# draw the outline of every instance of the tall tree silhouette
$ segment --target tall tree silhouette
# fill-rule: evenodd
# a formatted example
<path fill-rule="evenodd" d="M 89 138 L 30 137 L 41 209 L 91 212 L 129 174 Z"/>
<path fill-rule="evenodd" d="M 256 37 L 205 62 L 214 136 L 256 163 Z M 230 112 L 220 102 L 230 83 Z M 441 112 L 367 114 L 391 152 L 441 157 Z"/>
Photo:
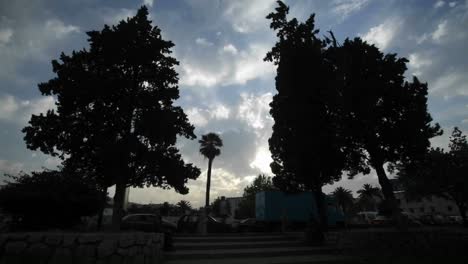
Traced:
<path fill-rule="evenodd" d="M 220 155 L 221 153 L 220 147 L 222 147 L 223 143 L 221 139 L 218 134 L 214 133 L 210 133 L 206 134 L 201 136 L 203 137 L 199 140 L 200 146 L 199 150 L 202 155 L 208 159 L 207 183 L 206 192 L 206 197 L 205 208 L 209 207 L 210 186 L 211 182 L 211 174 L 212 164 L 215 157 Z"/>
<path fill-rule="evenodd" d="M 353 40 L 346 39 L 342 46 L 332 49 L 329 56 L 330 60 L 335 61 L 337 66 L 337 78 L 341 80 L 342 108 L 342 120 L 346 129 L 345 133 L 346 137 L 347 167 L 351 177 L 359 173 L 369 174 L 371 168 L 375 169 L 385 200 L 390 207 L 395 218 L 399 215 L 398 205 L 393 192 L 393 188 L 388 178 L 384 167 L 386 163 L 396 163 L 407 160 L 418 159 L 426 153 L 430 145 L 429 139 L 442 133 L 438 124 L 432 125 L 432 119 L 427 110 L 427 84 L 421 82 L 414 76 L 412 82 L 404 81 L 407 60 L 403 58 L 398 58 L 396 54 L 384 54 L 376 47 L 357 38 Z"/>
<path fill-rule="evenodd" d="M 468 206 L 468 143 L 465 135 L 455 126 L 450 139 L 449 151 L 447 152 L 439 148 L 431 149 L 423 159 L 409 162 L 397 166 L 398 172 L 398 178 L 404 186 L 408 196 L 419 197 L 430 196 L 434 195 L 454 201 L 458 208 L 463 220 L 465 227 L 468 227 L 468 221 L 466 213 Z"/>
<path fill-rule="evenodd" d="M 275 176 L 273 180 L 275 185 L 285 191 L 310 190 L 314 192 L 317 203 L 320 219 L 317 219 L 322 229 L 326 224 L 326 212 L 322 190 L 323 185 L 340 179 L 344 161 L 344 153 L 341 147 L 341 134 L 338 120 L 340 107 L 336 106 L 339 102 L 338 86 L 336 82 L 334 65 L 326 57 L 326 49 L 328 42 L 317 38 L 318 31 L 314 24 L 314 15 L 310 16 L 305 23 L 299 23 L 296 19 L 286 20 L 289 8 L 279 0 L 277 10 L 266 17 L 271 20 L 270 27 L 277 32 L 278 41 L 272 49 L 266 56 L 264 60 L 272 62 L 277 66 L 276 87 L 277 93 L 270 104 L 270 113 L 274 119 L 273 132 L 269 142 L 272 159 L 271 168 Z"/>
<path fill-rule="evenodd" d="M 180 193 L 187 193 L 186 179 L 196 179 L 201 171 L 191 164 L 185 164 L 175 146 L 177 135 L 194 140 L 193 127 L 180 107 L 173 106 L 173 102 L 179 97 L 177 73 L 174 68 L 179 62 L 170 55 L 173 42 L 162 39 L 160 29 L 149 22 L 147 8 L 143 7 L 138 10 L 136 16 L 120 22 L 115 26 L 106 26 L 100 31 L 88 31 L 90 48 L 74 52 L 70 55 L 61 54 L 60 61 L 52 60 L 55 77 L 47 82 L 39 84 L 39 89 L 43 95 L 53 95 L 56 99 L 57 110 L 51 110 L 44 114 L 32 116 L 28 127 L 23 129 L 28 148 L 69 160 L 77 166 L 84 164 L 85 169 L 91 171 L 90 176 L 106 178 L 102 182 L 116 185 L 114 201 L 113 229 L 119 229 L 122 215 L 122 207 L 126 187 L 158 186 L 164 188 L 173 188 Z"/>
<path fill-rule="evenodd" d="M 377 209 L 375 198 L 383 199 L 380 188 L 372 186 L 371 184 L 364 184 L 362 188 L 357 191 L 359 200 L 360 203 L 365 206 L 367 211 L 369 206 L 367 205 L 371 205 L 373 211 Z"/>
<path fill-rule="evenodd" d="M 337 187 L 331 194 L 336 201 L 337 204 L 342 210 L 346 217 L 346 215 L 347 209 L 351 207 L 353 204 L 353 198 L 352 191 L 348 189 L 346 189 L 342 187 Z"/>

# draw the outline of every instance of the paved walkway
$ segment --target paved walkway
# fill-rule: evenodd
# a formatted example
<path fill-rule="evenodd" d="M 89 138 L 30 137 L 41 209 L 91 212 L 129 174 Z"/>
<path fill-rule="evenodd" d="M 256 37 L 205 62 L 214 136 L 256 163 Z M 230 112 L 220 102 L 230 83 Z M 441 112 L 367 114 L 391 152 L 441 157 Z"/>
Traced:
<path fill-rule="evenodd" d="M 289 233 L 285 234 L 279 233 L 242 233 L 240 234 L 211 234 L 206 236 L 180 235 L 174 238 L 175 251 L 164 253 L 165 264 L 209 264 L 213 263 L 228 264 L 248 264 L 253 263 L 258 264 L 315 263 L 347 263 L 351 259 L 336 255 L 334 248 L 328 247 L 312 247 L 305 244 L 302 238 L 302 233 Z"/>

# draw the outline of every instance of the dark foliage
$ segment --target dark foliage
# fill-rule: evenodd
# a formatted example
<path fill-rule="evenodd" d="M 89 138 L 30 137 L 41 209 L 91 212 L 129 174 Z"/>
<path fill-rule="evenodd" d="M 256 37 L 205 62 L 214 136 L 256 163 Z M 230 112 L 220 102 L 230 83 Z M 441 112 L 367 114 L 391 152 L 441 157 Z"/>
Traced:
<path fill-rule="evenodd" d="M 44 114 L 32 116 L 28 127 L 23 129 L 27 147 L 34 150 L 38 149 L 47 154 L 67 159 L 68 167 L 84 171 L 106 187 L 116 183 L 116 194 L 114 198 L 114 227 L 118 228 L 121 216 L 124 192 L 127 186 L 141 187 L 145 186 L 156 186 L 164 188 L 173 188 L 184 195 L 188 190 L 185 185 L 188 179 L 196 179 L 201 171 L 191 164 L 185 164 L 175 145 L 177 136 L 183 136 L 191 139 L 195 138 L 194 129 L 181 108 L 173 105 L 174 100 L 178 99 L 179 95 L 177 74 L 174 68 L 179 62 L 170 55 L 174 43 L 162 39 L 160 29 L 151 25 L 146 7 L 141 7 L 136 16 L 111 27 L 106 25 L 101 31 L 88 32 L 90 48 L 74 52 L 70 55 L 61 54 L 60 61 L 52 61 L 55 77 L 47 82 L 38 85 L 42 95 L 52 95 L 56 98 L 57 111 L 51 110 Z"/>
<path fill-rule="evenodd" d="M 354 197 L 353 199 L 352 191 L 348 189 L 341 187 L 337 187 L 331 194 L 334 199 L 339 207 L 340 207 L 345 214 L 353 205 Z"/>
<path fill-rule="evenodd" d="M 442 133 L 438 124 L 432 125 L 432 119 L 427 110 L 427 84 L 420 82 L 415 76 L 411 83 L 404 80 L 407 60 L 403 58 L 398 58 L 396 54 L 384 54 L 375 46 L 356 38 L 352 40 L 346 39 L 342 46 L 333 47 L 329 51 L 329 58 L 337 63 L 337 76 L 341 79 L 342 111 L 342 118 L 345 129 L 345 144 L 344 148 L 347 154 L 347 168 L 351 177 L 359 173 L 369 174 L 371 168 L 376 170 L 384 197 L 393 209 L 393 213 L 398 213 L 397 206 L 392 187 L 384 169 L 384 164 L 418 159 L 426 153 L 430 145 L 429 139 Z"/>
<path fill-rule="evenodd" d="M 226 215 L 224 215 L 221 209 L 222 197 L 217 197 L 212 203 L 210 207 L 210 214 L 216 217 L 226 217 Z M 226 211 L 230 216 L 231 209 L 230 205 L 227 201 L 226 199 L 225 201 L 224 199 L 226 208 L 223 210 Z"/>
<path fill-rule="evenodd" d="M 292 192 L 304 190 L 312 190 L 318 203 L 318 213 L 321 219 L 316 219 L 320 228 L 324 228 L 327 222 L 324 196 L 321 189 L 324 185 L 340 179 L 344 165 L 345 154 L 341 144 L 342 136 L 341 122 L 337 119 L 341 116 L 339 104 L 339 86 L 335 77 L 336 68 L 332 61 L 327 59 L 327 47 L 330 43 L 328 39 L 322 40 L 317 37 L 318 31 L 315 27 L 313 14 L 302 24 L 295 19 L 287 20 L 289 8 L 279 0 L 277 10 L 266 17 L 271 20 L 270 27 L 277 32 L 277 42 L 271 51 L 267 53 L 265 60 L 273 62 L 277 67 L 276 86 L 277 94 L 272 98 L 270 113 L 274 119 L 273 132 L 269 142 L 270 149 L 273 161 L 270 168 L 274 174 L 273 182 L 280 189 L 287 192 Z"/>
<path fill-rule="evenodd" d="M 465 225 L 468 226 L 468 220 L 466 214 L 468 207 L 468 143 L 464 134 L 455 126 L 450 139 L 449 151 L 447 152 L 439 148 L 432 149 L 425 155 L 423 159 L 410 161 L 397 167 L 398 171 L 398 178 L 402 183 L 407 193 L 411 197 L 437 196 L 452 200 L 457 204 Z"/>
<path fill-rule="evenodd" d="M 273 184 L 271 177 L 261 174 L 256 177 L 252 183 L 244 188 L 243 196 L 241 200 L 235 213 L 235 218 L 241 219 L 244 218 L 255 218 L 255 201 L 256 193 L 263 191 L 275 190 L 277 188 Z"/>
<path fill-rule="evenodd" d="M 96 185 L 91 184 L 76 175 L 70 175 L 60 171 L 51 171 L 47 170 L 40 172 L 34 172 L 30 174 L 21 174 L 18 176 L 9 176 L 14 180 L 4 185 L 0 190 L 0 207 L 6 212 L 14 216 L 17 220 L 21 219 L 19 228 L 34 230 L 56 228 L 69 228 L 80 223 L 81 216 L 92 216 L 96 214 L 106 201 L 103 197 L 101 192 Z"/>

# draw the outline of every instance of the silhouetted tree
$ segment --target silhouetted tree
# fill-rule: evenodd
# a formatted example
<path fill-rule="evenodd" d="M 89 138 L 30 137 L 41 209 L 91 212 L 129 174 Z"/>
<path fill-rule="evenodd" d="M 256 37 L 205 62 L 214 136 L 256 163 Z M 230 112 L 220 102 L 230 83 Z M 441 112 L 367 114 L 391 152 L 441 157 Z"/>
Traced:
<path fill-rule="evenodd" d="M 369 210 L 369 206 L 370 207 L 375 211 L 377 210 L 377 203 L 376 199 L 377 197 L 380 201 L 381 200 L 383 199 L 380 188 L 372 186 L 371 184 L 364 184 L 362 188 L 357 191 L 359 200 L 359 202 L 364 208 L 364 210 Z"/>
<path fill-rule="evenodd" d="M 269 142 L 270 149 L 273 161 L 271 165 L 272 172 L 276 175 L 272 180 L 276 186 L 285 191 L 312 190 L 317 202 L 320 219 L 318 219 L 319 229 L 326 228 L 326 217 L 325 198 L 322 192 L 322 186 L 340 179 L 342 169 L 344 165 L 344 154 L 340 141 L 341 134 L 338 119 L 340 115 L 338 87 L 335 76 L 335 67 L 326 57 L 326 48 L 329 42 L 318 38 L 314 23 L 314 15 L 310 16 L 305 23 L 299 23 L 296 19 L 286 20 L 289 8 L 279 0 L 277 10 L 266 17 L 271 20 L 270 27 L 277 32 L 278 41 L 272 49 L 266 56 L 265 60 L 270 61 L 277 65 L 276 88 L 278 92 L 272 99 L 270 113 L 274 119 L 273 132 Z"/>
<path fill-rule="evenodd" d="M 180 201 L 176 204 L 178 208 L 181 212 L 183 215 L 187 210 L 191 210 L 192 208 L 191 204 L 190 203 L 190 202 L 183 200 Z"/>
<path fill-rule="evenodd" d="M 342 97 L 342 118 L 346 137 L 347 167 L 351 177 L 359 173 L 369 174 L 371 168 L 375 169 L 385 199 L 392 209 L 395 219 L 399 213 L 392 186 L 386 174 L 384 167 L 385 163 L 397 163 L 403 161 L 416 159 L 426 153 L 430 145 L 429 139 L 442 133 L 438 124 L 431 125 L 432 119 L 427 110 L 427 84 L 421 82 L 414 76 L 411 83 L 404 80 L 407 60 L 403 58 L 398 58 L 396 54 L 384 54 L 376 47 L 357 38 L 353 40 L 346 39 L 342 46 L 334 47 L 329 51 L 329 59 L 336 62 L 337 68 L 336 76 L 341 82 L 340 86 Z"/>
<path fill-rule="evenodd" d="M 222 214 L 221 205 L 222 197 L 217 197 L 212 203 L 210 207 L 211 211 L 211 214 L 216 217 L 224 217 L 226 216 Z M 226 204 L 225 204 L 227 208 L 224 209 L 228 212 L 231 212 L 231 208 L 229 203 L 226 200 Z"/>
<path fill-rule="evenodd" d="M 123 201 L 126 187 L 158 186 L 164 188 L 174 188 L 177 192 L 185 194 L 189 191 L 185 185 L 188 179 L 196 179 L 201 171 L 191 164 L 185 164 L 175 145 L 177 136 L 194 139 L 193 127 L 180 107 L 173 106 L 173 102 L 179 97 L 177 73 L 174 68 L 179 62 L 170 55 L 174 43 L 162 39 L 160 29 L 151 25 L 146 6 L 138 10 L 137 15 L 111 27 L 105 25 L 103 30 L 88 32 L 90 46 L 89 50 L 74 51 L 71 56 L 61 53 L 60 61 L 52 60 L 53 70 L 57 76 L 45 83 L 38 84 L 42 95 L 53 95 L 56 99 L 57 110 L 49 110 L 47 114 L 33 115 L 27 127 L 23 129 L 28 148 L 65 159 L 69 158 L 71 163 L 76 164 L 75 168 L 83 164 L 86 169 L 91 171 L 90 175 L 103 178 L 99 182 L 116 185 L 114 200 L 113 229 L 120 229 Z"/>
<path fill-rule="evenodd" d="M 9 176 L 13 179 L 0 188 L 0 208 L 18 219 L 21 218 L 21 228 L 30 229 L 69 228 L 81 222 L 80 217 L 85 216 L 92 216 L 96 214 L 105 202 L 97 186 L 85 181 L 78 175 L 70 175 L 58 170 L 46 170 L 41 172 L 33 172 L 30 174 L 23 173 L 17 176 Z"/>
<path fill-rule="evenodd" d="M 348 210 L 347 209 L 351 207 L 353 205 L 353 201 L 354 199 L 351 190 L 343 188 L 344 187 L 337 187 L 331 194 L 332 196 L 335 200 L 337 204 L 342 210 L 345 216 Z"/>
<path fill-rule="evenodd" d="M 207 208 L 209 205 L 210 186 L 211 180 L 211 174 L 212 164 L 215 157 L 221 155 L 220 147 L 224 146 L 221 139 L 218 134 L 213 133 L 209 133 L 202 136 L 201 140 L 199 140 L 200 146 L 200 150 L 199 150 L 202 155 L 208 159 L 207 183 L 206 192 L 206 198 L 205 207 Z"/>
<path fill-rule="evenodd" d="M 244 188 L 243 196 L 241 201 L 240 201 L 237 209 L 235 213 L 235 218 L 251 218 L 255 217 L 255 205 L 256 193 L 263 191 L 275 190 L 277 188 L 273 184 L 271 177 L 267 176 L 263 174 L 260 174 L 254 179 L 252 183 Z"/>
<path fill-rule="evenodd" d="M 398 166 L 398 178 L 402 183 L 408 196 L 412 197 L 437 196 L 451 200 L 455 202 L 463 219 L 464 225 L 468 228 L 468 222 L 466 214 L 468 207 L 468 144 L 466 138 L 459 129 L 455 127 L 450 138 L 449 151 L 447 152 L 439 148 L 432 149 L 427 153 L 423 159 L 409 162 Z"/>

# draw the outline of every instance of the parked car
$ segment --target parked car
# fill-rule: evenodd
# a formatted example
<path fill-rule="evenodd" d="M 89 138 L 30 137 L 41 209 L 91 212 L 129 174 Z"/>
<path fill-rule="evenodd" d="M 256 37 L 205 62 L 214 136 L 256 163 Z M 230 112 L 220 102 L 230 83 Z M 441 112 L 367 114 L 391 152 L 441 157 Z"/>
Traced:
<path fill-rule="evenodd" d="M 197 215 L 184 215 L 180 217 L 177 225 L 178 227 L 177 231 L 184 233 L 193 233 L 197 232 L 197 228 L 200 220 L 201 222 L 201 217 Z M 212 233 L 223 233 L 232 232 L 233 230 L 232 225 L 224 223 L 209 215 L 207 218 L 207 232 Z"/>
<path fill-rule="evenodd" d="M 463 220 L 461 216 L 447 216 L 447 219 L 450 224 L 462 224 Z"/>
<path fill-rule="evenodd" d="M 131 214 L 122 218 L 122 222 L 121 227 L 122 230 L 131 230 L 147 232 L 164 232 L 162 233 L 171 232 L 175 232 L 177 229 L 177 225 L 173 223 L 163 219 L 159 216 L 154 214 Z"/>
<path fill-rule="evenodd" d="M 393 220 L 389 217 L 382 215 L 377 215 L 371 222 L 372 225 L 375 226 L 386 226 L 391 225 L 392 221 Z"/>
<path fill-rule="evenodd" d="M 450 223 L 448 219 L 441 215 L 437 215 L 427 214 L 429 215 L 424 215 L 419 218 L 419 219 L 423 224 L 428 225 L 444 225 Z"/>
<path fill-rule="evenodd" d="M 241 232 L 254 232 L 265 231 L 265 226 L 264 224 L 257 221 L 256 220 L 255 218 L 247 218 L 239 221 L 238 230 Z"/>

